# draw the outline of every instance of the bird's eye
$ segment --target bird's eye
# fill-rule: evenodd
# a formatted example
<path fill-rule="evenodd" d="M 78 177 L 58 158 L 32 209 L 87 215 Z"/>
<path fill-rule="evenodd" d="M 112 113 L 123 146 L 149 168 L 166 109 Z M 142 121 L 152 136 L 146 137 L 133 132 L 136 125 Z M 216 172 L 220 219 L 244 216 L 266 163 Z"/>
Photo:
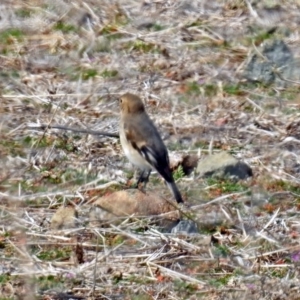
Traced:
<path fill-rule="evenodd" d="M 122 103 L 123 102 L 122 98 L 119 98 L 119 102 Z"/>

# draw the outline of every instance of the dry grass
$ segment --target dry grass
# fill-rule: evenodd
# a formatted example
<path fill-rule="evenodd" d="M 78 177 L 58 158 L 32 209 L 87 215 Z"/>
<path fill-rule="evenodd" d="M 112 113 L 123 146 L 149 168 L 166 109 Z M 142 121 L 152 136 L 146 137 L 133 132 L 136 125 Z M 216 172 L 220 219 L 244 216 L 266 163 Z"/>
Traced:
<path fill-rule="evenodd" d="M 267 85 L 245 82 L 243 72 L 252 54 L 260 53 L 262 44 L 280 38 L 290 47 L 295 57 L 299 58 L 299 1 L 263 1 L 253 7 L 246 1 L 109 1 L 91 0 L 83 1 L 43 0 L 26 1 L 6 0 L 0 4 L 0 215 L 0 295 L 0 299 L 68 299 L 65 292 L 88 299 L 300 299 L 299 265 L 300 257 L 299 235 L 300 171 L 300 103 L 298 82 L 284 77 L 284 84 Z M 142 96 L 166 140 L 171 153 L 198 153 L 203 157 L 210 151 L 227 150 L 248 163 L 254 170 L 254 179 L 238 183 L 188 177 L 179 180 L 179 187 L 193 208 L 193 216 L 200 226 L 200 234 L 176 236 L 159 232 L 148 217 L 138 219 L 133 216 L 110 223 L 94 226 L 89 223 L 90 198 L 124 188 L 132 174 L 132 168 L 123 156 L 118 139 L 56 130 L 32 130 L 28 126 L 46 124 L 113 132 L 118 130 L 118 96 L 125 92 L 134 92 Z M 49 224 L 54 213 L 61 204 L 72 204 L 79 214 L 77 227 L 51 232 Z M 148 187 L 169 195 L 162 183 L 154 176 Z"/>

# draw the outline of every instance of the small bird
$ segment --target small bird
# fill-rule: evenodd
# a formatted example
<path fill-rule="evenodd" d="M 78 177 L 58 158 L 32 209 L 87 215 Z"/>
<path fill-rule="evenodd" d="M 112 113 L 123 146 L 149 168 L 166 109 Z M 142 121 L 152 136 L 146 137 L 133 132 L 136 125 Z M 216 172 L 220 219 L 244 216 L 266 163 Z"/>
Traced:
<path fill-rule="evenodd" d="M 138 184 L 142 182 L 147 182 L 152 169 L 154 169 L 163 177 L 178 203 L 183 203 L 182 197 L 174 181 L 169 164 L 169 159 L 168 152 L 157 129 L 145 110 L 144 104 L 140 98 L 134 94 L 126 93 L 120 97 L 121 116 L 120 125 L 120 138 L 122 147 L 129 161 L 141 169 L 142 172 L 138 180 Z"/>

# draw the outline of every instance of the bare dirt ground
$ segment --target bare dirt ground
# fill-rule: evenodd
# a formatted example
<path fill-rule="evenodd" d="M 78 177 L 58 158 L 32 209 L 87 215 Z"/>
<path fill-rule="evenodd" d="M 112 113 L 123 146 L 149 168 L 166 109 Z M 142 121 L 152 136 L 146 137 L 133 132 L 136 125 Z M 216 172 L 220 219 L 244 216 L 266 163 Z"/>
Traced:
<path fill-rule="evenodd" d="M 42 0 L 25 1 L 7 0 L 0 3 L 0 274 L 0 299 L 300 299 L 299 267 L 300 263 L 300 108 L 298 66 L 300 51 L 300 1 L 260 1 L 251 4 L 243 0 L 205 1 L 128 1 L 88 0 L 84 1 Z M 42 124 L 57 125 L 117 133 L 119 112 L 118 97 L 126 91 L 142 96 L 149 113 L 159 128 L 172 157 L 182 154 L 196 154 L 202 159 L 211 152 L 227 151 L 248 164 L 253 170 L 253 178 L 237 182 L 225 179 L 199 178 L 194 174 L 186 176 L 175 170 L 174 175 L 185 200 L 194 210 L 194 219 L 199 225 L 199 234 L 163 234 L 150 219 L 131 216 L 94 225 L 89 221 L 93 198 L 124 189 L 130 185 L 134 170 L 123 155 L 118 138 L 91 135 L 55 129 L 40 130 L 31 128 Z M 277 79 L 249 78 L 247 68 L 253 56 L 265 62 L 269 60 L 263 49 L 275 41 L 282 41 L 290 50 L 293 56 L 291 76 L 274 64 L 267 71 Z M 76 210 L 78 217 L 75 228 L 71 217 L 69 225 L 59 230 L 51 228 L 51 219 L 61 205 L 69 205 L 71 215 Z M 157 175 L 153 175 L 147 189 L 158 191 L 170 199 L 170 193 Z"/>

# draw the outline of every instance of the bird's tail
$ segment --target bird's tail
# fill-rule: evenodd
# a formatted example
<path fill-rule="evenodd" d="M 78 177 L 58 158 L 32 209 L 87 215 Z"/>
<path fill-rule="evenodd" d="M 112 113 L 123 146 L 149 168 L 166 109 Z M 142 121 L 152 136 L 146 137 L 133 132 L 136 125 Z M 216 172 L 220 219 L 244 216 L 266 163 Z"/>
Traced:
<path fill-rule="evenodd" d="M 168 182 L 166 181 L 168 187 L 172 193 L 178 204 L 179 203 L 183 203 L 183 200 L 181 194 L 178 189 L 174 181 Z"/>

